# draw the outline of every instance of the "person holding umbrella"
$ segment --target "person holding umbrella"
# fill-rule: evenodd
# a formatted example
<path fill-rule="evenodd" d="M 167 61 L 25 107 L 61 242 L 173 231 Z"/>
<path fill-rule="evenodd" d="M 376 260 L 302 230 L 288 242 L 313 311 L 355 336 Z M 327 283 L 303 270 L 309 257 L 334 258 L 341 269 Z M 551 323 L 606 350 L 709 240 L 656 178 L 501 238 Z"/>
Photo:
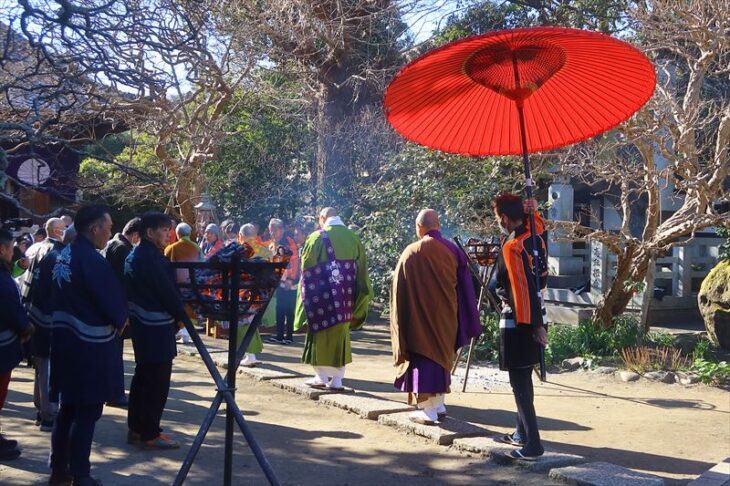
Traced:
<path fill-rule="evenodd" d="M 547 281 L 546 247 L 542 237 L 543 223 L 538 214 L 534 214 L 536 233 L 533 240 L 532 225 L 526 223 L 525 206 L 528 211 L 534 211 L 535 201 L 531 200 L 524 206 L 521 197 L 506 192 L 496 198 L 492 205 L 501 231 L 506 236 L 497 260 L 496 291 L 503 303 L 500 319 L 500 369 L 508 371 L 517 407 L 517 426 L 515 431 L 500 438 L 501 442 L 522 447 L 509 453 L 513 459 L 535 459 L 545 452 L 541 444 L 534 404 L 532 369 L 540 363 L 542 346 L 547 345 L 547 332 L 543 323 L 542 306 L 539 291 L 535 289 L 535 279 L 533 273 L 533 241 L 538 241 L 537 253 L 540 288 L 544 288 Z"/>

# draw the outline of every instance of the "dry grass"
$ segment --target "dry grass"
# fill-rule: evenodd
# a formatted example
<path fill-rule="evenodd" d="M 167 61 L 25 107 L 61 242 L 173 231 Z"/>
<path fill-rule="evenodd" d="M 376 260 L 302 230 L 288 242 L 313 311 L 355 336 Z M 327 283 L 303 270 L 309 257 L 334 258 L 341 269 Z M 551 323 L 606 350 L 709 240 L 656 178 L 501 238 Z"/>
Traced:
<path fill-rule="evenodd" d="M 661 370 L 668 371 L 675 371 L 689 367 L 689 362 L 681 353 L 680 349 L 669 347 L 664 347 L 652 348 L 643 346 L 641 347 L 635 347 L 625 348 L 621 350 L 621 357 L 625 367 L 638 373 Z"/>

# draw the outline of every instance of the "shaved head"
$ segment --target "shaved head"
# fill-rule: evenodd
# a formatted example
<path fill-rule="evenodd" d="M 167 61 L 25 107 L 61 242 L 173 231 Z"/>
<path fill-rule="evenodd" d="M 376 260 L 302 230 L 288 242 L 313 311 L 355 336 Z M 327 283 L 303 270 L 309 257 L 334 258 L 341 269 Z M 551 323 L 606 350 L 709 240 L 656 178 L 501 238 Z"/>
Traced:
<path fill-rule="evenodd" d="M 419 238 L 423 238 L 429 231 L 440 229 L 439 215 L 435 210 L 427 208 L 420 211 L 416 219 L 416 231 Z"/>
<path fill-rule="evenodd" d="M 336 209 L 332 207 L 325 207 L 320 211 L 318 220 L 320 228 L 324 228 L 326 221 L 330 218 L 338 216 L 338 213 Z"/>
<path fill-rule="evenodd" d="M 416 219 L 416 225 L 423 227 L 427 231 L 440 228 L 439 215 L 435 210 L 426 208 L 420 211 Z"/>
<path fill-rule="evenodd" d="M 329 219 L 327 218 L 338 216 L 337 210 L 335 208 L 331 207 L 324 207 L 320 212 L 320 218 Z"/>

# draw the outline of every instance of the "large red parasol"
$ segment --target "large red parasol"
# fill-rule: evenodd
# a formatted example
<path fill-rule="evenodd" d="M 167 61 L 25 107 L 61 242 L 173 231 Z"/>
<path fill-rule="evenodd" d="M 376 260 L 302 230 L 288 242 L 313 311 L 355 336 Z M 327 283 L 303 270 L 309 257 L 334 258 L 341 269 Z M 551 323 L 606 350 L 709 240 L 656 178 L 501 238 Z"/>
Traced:
<path fill-rule="evenodd" d="M 403 136 L 422 145 L 448 152 L 474 156 L 523 154 L 527 198 L 533 197 L 528 153 L 547 150 L 575 143 L 597 135 L 623 122 L 644 105 L 653 94 L 656 80 L 653 66 L 643 54 L 629 44 L 599 33 L 567 28 L 540 27 L 501 31 L 465 38 L 430 51 L 403 68 L 389 85 L 385 94 L 384 107 L 388 121 Z M 539 290 L 539 276 L 535 266 L 534 276 Z M 541 363 L 541 378 L 545 380 L 544 363 Z M 530 224 L 534 229 L 534 215 L 530 213 Z M 533 233 L 533 249 L 537 247 Z"/>

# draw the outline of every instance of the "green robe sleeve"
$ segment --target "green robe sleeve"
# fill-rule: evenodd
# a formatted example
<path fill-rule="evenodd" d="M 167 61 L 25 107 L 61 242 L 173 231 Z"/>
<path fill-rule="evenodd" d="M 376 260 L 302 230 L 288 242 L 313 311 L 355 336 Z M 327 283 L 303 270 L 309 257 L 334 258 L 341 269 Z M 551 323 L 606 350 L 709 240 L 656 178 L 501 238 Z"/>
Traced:
<path fill-rule="evenodd" d="M 358 238 L 357 243 L 357 255 L 356 259 L 357 265 L 357 273 L 356 280 L 357 284 L 356 291 L 356 296 L 351 327 L 356 330 L 361 327 L 367 318 L 369 303 L 373 296 L 373 291 L 371 282 L 368 273 L 368 267 L 367 256 L 363 245 Z"/>

